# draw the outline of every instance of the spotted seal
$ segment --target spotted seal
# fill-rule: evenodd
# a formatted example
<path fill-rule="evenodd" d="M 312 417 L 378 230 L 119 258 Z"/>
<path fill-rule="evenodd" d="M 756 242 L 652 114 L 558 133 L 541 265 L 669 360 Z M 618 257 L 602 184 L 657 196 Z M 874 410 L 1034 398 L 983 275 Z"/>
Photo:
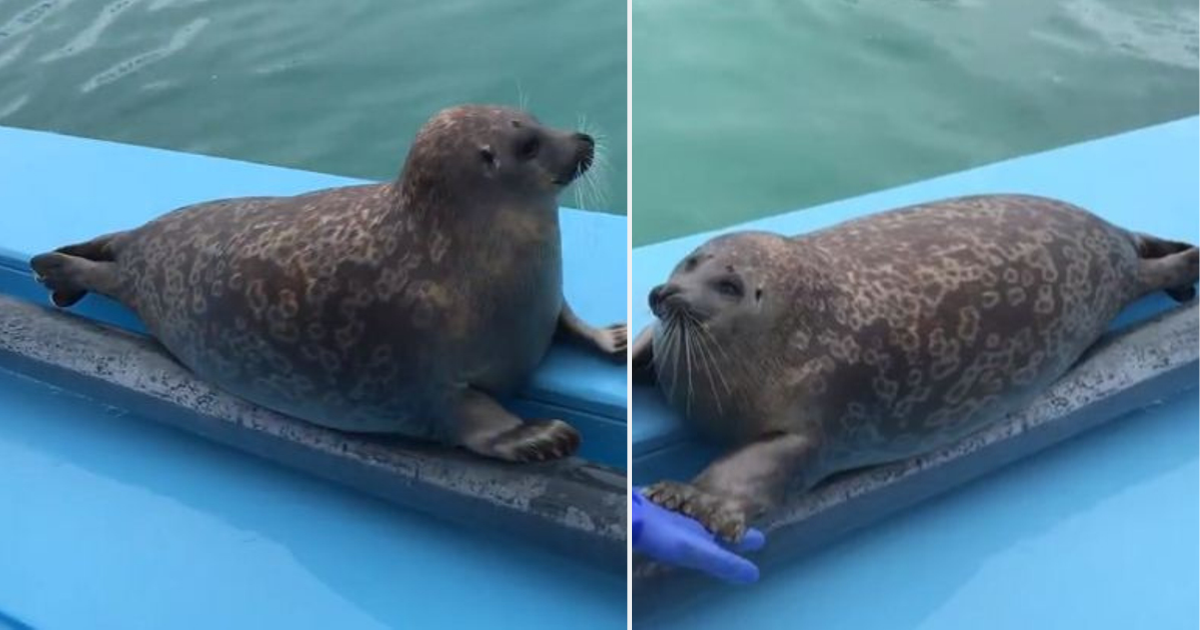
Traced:
<path fill-rule="evenodd" d="M 1065 373 L 1100 336 L 1121 309 L 1144 294 L 1164 290 L 1179 302 L 1195 298 L 1197 248 L 1123 230 L 1074 205 L 1046 198 L 1017 195 L 987 195 L 952 199 L 890 211 L 793 238 L 762 232 L 733 233 L 711 239 L 681 261 L 665 284 L 653 288 L 648 301 L 659 321 L 639 335 L 632 350 L 634 367 L 647 370 L 672 404 L 700 434 L 734 446 L 690 482 L 663 481 L 646 489 L 648 499 L 692 516 L 726 539 L 739 540 L 749 523 L 779 504 L 787 493 L 805 491 L 833 473 L 915 456 L 961 438 L 1016 410 Z"/>
<path fill-rule="evenodd" d="M 198 376 L 246 400 L 319 425 L 347 431 L 394 434 L 445 441 L 489 457 L 518 462 L 552 459 L 573 453 L 580 435 L 562 420 L 524 422 L 503 409 L 496 398 L 513 392 L 542 360 L 556 332 L 623 361 L 627 335 L 623 323 L 595 329 L 575 314 L 564 299 L 557 194 L 589 168 L 595 151 L 592 137 L 545 127 L 526 112 L 502 107 L 467 105 L 438 112 L 418 132 L 396 181 L 336 188 L 289 197 L 257 197 L 217 200 L 177 209 L 132 230 L 109 234 L 34 257 L 30 264 L 58 307 L 71 306 L 89 292 L 105 295 L 132 309 L 168 351 Z"/>

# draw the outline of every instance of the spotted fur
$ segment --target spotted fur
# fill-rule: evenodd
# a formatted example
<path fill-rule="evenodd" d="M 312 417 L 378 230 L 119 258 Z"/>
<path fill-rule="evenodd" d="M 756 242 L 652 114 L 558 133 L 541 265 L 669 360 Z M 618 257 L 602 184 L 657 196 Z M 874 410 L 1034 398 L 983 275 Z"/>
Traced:
<path fill-rule="evenodd" d="M 1197 250 L 1192 246 L 1131 234 L 1076 206 L 1050 199 L 1013 194 L 959 198 L 881 213 L 792 239 L 765 233 L 737 233 L 712 239 L 683 261 L 657 295 L 675 303 L 655 306 L 664 321 L 656 325 L 650 352 L 660 386 L 691 424 L 712 437 L 740 446 L 688 484 L 667 483 L 650 490 L 651 496 L 689 512 L 735 538 L 749 519 L 776 504 L 788 486 L 806 489 L 834 472 L 915 456 L 970 434 L 1023 405 L 1067 371 L 1127 304 L 1150 291 L 1167 290 L 1183 298 L 1196 281 Z M 713 285 L 731 277 L 746 286 L 740 299 L 714 297 Z M 689 324 L 671 327 L 683 312 Z M 780 436 L 798 437 L 784 448 Z"/>
<path fill-rule="evenodd" d="M 99 291 L 129 306 L 172 354 L 199 375 L 233 393 L 273 409 L 326 426 L 353 431 L 383 432 L 472 444 L 486 451 L 491 435 L 532 436 L 534 454 L 486 452 L 507 459 L 539 459 L 566 454 L 578 444 L 578 434 L 562 423 L 524 429 L 486 396 L 508 394 L 527 377 L 544 356 L 564 311 L 557 193 L 591 163 L 591 137 L 544 128 L 525 112 L 496 107 L 462 106 L 436 114 L 417 134 L 400 177 L 395 182 L 330 189 L 292 197 L 240 198 L 203 203 L 175 210 L 138 228 L 35 257 L 32 264 L 62 307 L 80 299 L 86 290 Z M 528 138 L 540 140 L 536 151 L 528 151 Z"/>

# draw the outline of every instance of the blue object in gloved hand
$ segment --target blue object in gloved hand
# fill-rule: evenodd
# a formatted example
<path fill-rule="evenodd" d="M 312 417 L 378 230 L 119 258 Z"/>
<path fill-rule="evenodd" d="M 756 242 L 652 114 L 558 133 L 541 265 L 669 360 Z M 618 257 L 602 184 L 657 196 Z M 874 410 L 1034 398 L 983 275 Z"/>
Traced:
<path fill-rule="evenodd" d="M 726 581 L 737 583 L 749 583 L 757 581 L 760 573 L 756 565 L 735 553 L 760 549 L 765 543 L 765 536 L 758 529 L 749 529 L 733 551 L 725 547 L 699 522 L 686 516 L 661 507 L 646 499 L 635 488 L 632 498 L 632 545 L 634 550 L 663 563 L 703 571 Z"/>

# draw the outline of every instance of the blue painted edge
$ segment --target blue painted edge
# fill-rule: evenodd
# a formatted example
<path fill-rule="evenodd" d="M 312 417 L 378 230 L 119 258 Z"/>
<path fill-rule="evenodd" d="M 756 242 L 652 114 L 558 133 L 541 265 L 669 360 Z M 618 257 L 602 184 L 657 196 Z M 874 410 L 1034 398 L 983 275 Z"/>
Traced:
<path fill-rule="evenodd" d="M 3 611 L 0 611 L 0 629 L 7 630 L 33 630 L 33 627 L 26 624 L 7 614 Z"/>
<path fill-rule="evenodd" d="M 754 229 L 796 234 L 817 230 L 855 217 L 930 200 L 977 193 L 1016 192 L 1056 197 L 1080 205 L 1121 226 L 1166 237 L 1193 242 L 1200 240 L 1200 156 L 1196 148 L 1200 139 L 1200 117 L 1191 117 L 1001 162 L 869 194 L 633 249 L 632 310 L 631 332 L 635 335 L 653 319 L 644 299 L 650 289 L 667 277 L 676 263 L 698 245 L 723 232 Z M 679 419 L 652 387 L 634 386 L 631 403 L 637 414 L 632 423 L 635 483 L 647 482 L 642 471 L 689 467 L 689 463 L 707 456 L 690 443 Z M 1128 309 L 1114 325 L 1119 328 L 1157 313 L 1173 303 L 1159 296 L 1151 296 Z M 651 457 L 659 460 L 654 467 L 640 466 Z"/>
<path fill-rule="evenodd" d="M 47 296 L 33 280 L 26 261 L 34 254 L 111 231 L 131 228 L 174 208 L 205 200 L 252 195 L 288 195 L 329 187 L 365 183 L 358 179 L 38 131 L 0 127 L 0 292 L 44 304 Z M 607 449 L 601 460 L 624 468 L 627 407 L 624 367 L 575 347 L 557 343 L 517 399 L 528 402 L 577 410 L 585 425 L 578 427 L 586 440 L 620 447 Z M 625 320 L 626 272 L 626 217 L 565 208 L 561 210 L 565 296 L 578 314 L 594 324 L 601 325 Z M 72 311 L 137 333 L 145 330 L 130 312 L 102 297 L 89 296 Z"/>
<path fill-rule="evenodd" d="M 324 428 L 273 412 L 230 395 L 204 382 L 161 351 L 151 339 L 84 318 L 0 295 L 0 367 L 121 409 L 148 422 L 156 422 L 346 486 L 393 503 L 472 526 L 486 525 L 489 530 L 506 532 L 613 571 L 625 570 L 626 474 L 577 456 L 540 464 L 518 465 L 480 457 L 454 447 L 386 436 L 354 434 Z M 525 402 L 535 414 L 552 411 Z"/>

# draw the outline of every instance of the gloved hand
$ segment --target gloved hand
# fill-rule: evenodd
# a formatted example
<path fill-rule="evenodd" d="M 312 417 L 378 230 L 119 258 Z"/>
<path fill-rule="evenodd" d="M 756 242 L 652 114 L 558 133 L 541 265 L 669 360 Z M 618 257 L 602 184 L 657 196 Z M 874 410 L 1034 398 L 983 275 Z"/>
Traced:
<path fill-rule="evenodd" d="M 646 499 L 635 488 L 632 499 L 632 544 L 634 550 L 663 563 L 703 571 L 726 581 L 737 583 L 749 583 L 757 581 L 760 573 L 756 565 L 726 548 L 698 522 L 686 516 L 661 507 Z M 758 529 L 749 529 L 734 551 L 741 552 L 757 550 L 765 544 L 765 537 Z"/>

